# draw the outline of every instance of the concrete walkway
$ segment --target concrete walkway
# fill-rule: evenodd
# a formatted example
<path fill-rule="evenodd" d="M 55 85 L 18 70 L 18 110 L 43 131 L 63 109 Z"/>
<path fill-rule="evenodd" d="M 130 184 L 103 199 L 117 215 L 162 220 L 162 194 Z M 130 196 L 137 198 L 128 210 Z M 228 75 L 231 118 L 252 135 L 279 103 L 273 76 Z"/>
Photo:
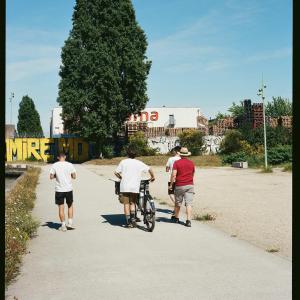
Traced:
<path fill-rule="evenodd" d="M 41 222 L 38 232 L 38 236 L 31 241 L 28 249 L 30 253 L 24 256 L 20 277 L 10 285 L 6 293 L 9 300 L 15 296 L 19 300 L 71 300 L 102 299 L 214 299 L 229 300 L 266 299 L 292 299 L 292 269 L 291 262 L 266 252 L 247 243 L 226 235 L 201 223 L 194 221 L 191 228 L 169 222 L 169 209 L 158 205 L 156 229 L 151 233 L 136 229 L 127 229 L 120 226 L 123 222 L 122 208 L 114 194 L 114 185 L 106 177 L 97 175 L 82 165 L 77 165 L 78 178 L 74 183 L 75 215 L 74 222 L 75 230 L 61 232 L 57 230 L 58 222 L 57 209 L 54 204 L 54 185 L 48 179 L 49 166 L 43 167 L 37 191 L 37 202 L 33 213 Z"/>

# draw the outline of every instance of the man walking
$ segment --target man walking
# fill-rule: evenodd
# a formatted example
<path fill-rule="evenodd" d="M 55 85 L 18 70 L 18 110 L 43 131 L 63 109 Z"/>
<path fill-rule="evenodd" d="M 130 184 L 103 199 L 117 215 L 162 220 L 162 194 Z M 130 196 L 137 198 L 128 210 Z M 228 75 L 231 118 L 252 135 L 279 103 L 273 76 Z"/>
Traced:
<path fill-rule="evenodd" d="M 179 154 L 181 159 L 174 162 L 173 169 L 171 179 L 171 183 L 170 188 L 175 181 L 175 217 L 172 219 L 177 223 L 179 223 L 179 214 L 180 210 L 183 200 L 185 201 L 187 217 L 186 224 L 187 227 L 191 227 L 192 208 L 192 204 L 194 193 L 194 184 L 193 179 L 195 170 L 195 166 L 193 162 L 186 158 L 191 155 L 191 154 L 186 147 L 181 147 Z"/>
<path fill-rule="evenodd" d="M 50 170 L 50 179 L 56 179 L 55 188 L 55 202 L 59 208 L 59 216 L 61 223 L 61 227 L 58 229 L 62 231 L 67 231 L 67 228 L 65 220 L 64 205 L 64 201 L 66 198 L 66 203 L 68 207 L 68 227 L 73 228 L 73 194 L 72 179 L 76 179 L 76 171 L 72 163 L 66 161 L 66 156 L 64 152 L 60 152 L 58 156 L 58 162 L 53 164 Z"/>
<path fill-rule="evenodd" d="M 173 148 L 172 151 L 173 156 L 168 159 L 166 166 L 166 172 L 170 173 L 169 174 L 168 187 L 168 194 L 175 207 L 175 195 L 174 197 L 175 181 L 171 186 L 171 178 L 173 167 L 174 162 L 180 159 L 181 158 L 179 154 L 179 152 L 181 148 L 180 146 L 177 146 Z M 172 219 L 173 219 L 175 214 L 175 210 L 174 210 L 172 215 L 171 218 Z"/>
<path fill-rule="evenodd" d="M 120 186 L 120 200 L 124 205 L 124 212 L 126 219 L 126 227 L 132 228 L 136 226 L 135 212 L 135 204 L 139 196 L 140 184 L 143 172 L 148 172 L 151 177 L 151 181 L 155 180 L 154 174 L 150 167 L 135 158 L 136 156 L 136 151 L 131 148 L 127 149 L 127 154 L 128 158 L 121 161 L 116 170 L 115 173 L 116 176 L 121 179 Z"/>

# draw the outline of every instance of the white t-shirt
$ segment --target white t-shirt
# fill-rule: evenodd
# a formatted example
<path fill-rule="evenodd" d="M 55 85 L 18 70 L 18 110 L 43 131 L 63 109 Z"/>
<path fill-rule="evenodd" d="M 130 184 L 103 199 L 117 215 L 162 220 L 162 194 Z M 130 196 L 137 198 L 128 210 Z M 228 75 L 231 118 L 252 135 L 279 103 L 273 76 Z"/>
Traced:
<path fill-rule="evenodd" d="M 120 192 L 129 193 L 139 193 L 140 187 L 140 182 L 142 178 L 142 173 L 144 172 L 148 172 L 150 168 L 149 166 L 138 160 L 129 158 L 121 161 L 116 170 L 116 172 L 121 174 L 122 177 L 120 185 Z"/>
<path fill-rule="evenodd" d="M 170 157 L 167 162 L 166 167 L 169 167 L 169 183 L 171 180 L 171 176 L 173 168 L 174 162 L 182 158 L 179 156 L 172 156 L 174 157 Z"/>
<path fill-rule="evenodd" d="M 51 168 L 50 170 L 50 174 L 56 175 L 55 180 L 56 178 L 55 191 L 60 192 L 68 192 L 73 190 L 72 183 L 71 173 L 76 173 L 76 171 L 72 163 L 65 161 L 59 161 L 55 163 L 54 163 Z"/>

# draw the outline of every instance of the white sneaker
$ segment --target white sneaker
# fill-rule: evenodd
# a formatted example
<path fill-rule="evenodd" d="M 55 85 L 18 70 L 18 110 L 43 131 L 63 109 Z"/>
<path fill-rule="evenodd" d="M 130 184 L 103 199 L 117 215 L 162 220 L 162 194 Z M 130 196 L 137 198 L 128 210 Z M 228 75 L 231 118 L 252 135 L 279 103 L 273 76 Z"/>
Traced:
<path fill-rule="evenodd" d="M 67 229 L 66 225 L 61 225 L 63 226 L 59 227 L 59 230 L 64 232 L 68 230 Z"/>
<path fill-rule="evenodd" d="M 75 229 L 72 223 L 67 225 L 67 229 Z"/>

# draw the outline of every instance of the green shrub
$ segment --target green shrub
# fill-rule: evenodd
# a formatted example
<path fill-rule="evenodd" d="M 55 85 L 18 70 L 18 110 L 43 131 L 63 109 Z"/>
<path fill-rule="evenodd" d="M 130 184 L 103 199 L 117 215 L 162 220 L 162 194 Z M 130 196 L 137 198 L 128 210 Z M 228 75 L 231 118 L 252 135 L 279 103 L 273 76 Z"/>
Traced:
<path fill-rule="evenodd" d="M 127 147 L 130 147 L 136 150 L 137 154 L 137 156 L 152 156 L 158 153 L 158 149 L 154 149 L 150 147 L 149 146 L 146 138 L 144 132 L 140 131 L 138 131 L 133 135 L 129 137 L 129 142 L 128 144 L 123 151 L 120 153 L 125 156 L 126 150 Z"/>
<path fill-rule="evenodd" d="M 242 134 L 237 130 L 228 130 L 225 134 L 225 136 L 221 143 L 220 147 L 220 151 L 221 153 L 228 154 L 241 151 L 242 147 L 241 143 L 242 139 Z"/>
<path fill-rule="evenodd" d="M 283 170 L 281 171 L 286 172 L 291 172 L 292 170 L 292 163 L 287 163 L 283 166 Z"/>
<path fill-rule="evenodd" d="M 109 159 L 113 157 L 114 157 L 114 147 L 111 145 L 105 145 L 107 146 L 103 146 L 102 153 L 104 157 L 104 158 L 108 158 Z"/>
<path fill-rule="evenodd" d="M 290 145 L 280 145 L 269 149 L 268 152 L 268 162 L 273 165 L 275 165 L 283 163 L 292 162 L 292 146 Z"/>
<path fill-rule="evenodd" d="M 28 170 L 24 176 L 19 180 L 11 191 L 10 191 L 5 200 L 5 282 L 6 286 L 16 275 L 21 261 L 22 254 L 24 254 L 26 249 L 26 244 L 29 239 L 34 236 L 38 226 L 38 222 L 33 219 L 30 212 L 34 205 L 34 201 L 36 197 L 35 188 L 37 184 L 40 171 L 40 168 L 34 168 Z"/>
<path fill-rule="evenodd" d="M 185 131 L 184 131 L 178 136 L 179 138 L 180 145 L 184 147 L 187 147 L 192 154 L 193 155 L 200 155 L 202 151 L 203 143 L 204 145 L 203 136 L 204 136 L 203 133 L 198 130 L 187 130 Z"/>
<path fill-rule="evenodd" d="M 248 161 L 248 154 L 242 151 L 241 152 L 237 152 L 229 154 L 223 155 L 222 156 L 222 160 L 223 164 L 232 164 L 233 162 L 242 161 Z"/>

